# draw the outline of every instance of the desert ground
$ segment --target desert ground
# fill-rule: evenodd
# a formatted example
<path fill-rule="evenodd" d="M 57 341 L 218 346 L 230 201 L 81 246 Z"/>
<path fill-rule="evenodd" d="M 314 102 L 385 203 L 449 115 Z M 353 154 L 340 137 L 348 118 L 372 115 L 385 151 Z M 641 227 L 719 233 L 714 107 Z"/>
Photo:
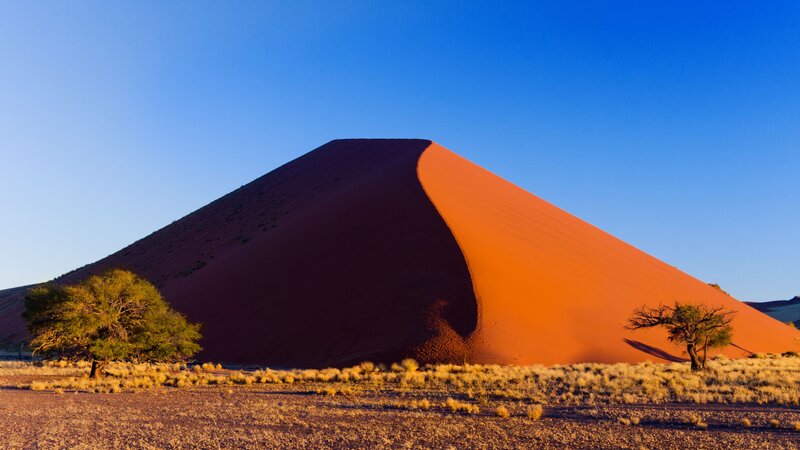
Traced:
<path fill-rule="evenodd" d="M 260 368 L 226 368 L 212 364 L 192 366 L 179 365 L 114 364 L 100 381 L 89 380 L 87 364 L 9 361 L 0 363 L 0 430 L 4 448 L 457 448 L 800 448 L 800 358 L 793 356 L 763 355 L 759 358 L 739 360 L 716 359 L 705 372 L 691 373 L 686 363 L 582 364 L 563 366 L 517 366 L 441 365 L 420 367 L 410 360 L 387 367 L 367 363 L 345 369 L 275 370 Z"/>

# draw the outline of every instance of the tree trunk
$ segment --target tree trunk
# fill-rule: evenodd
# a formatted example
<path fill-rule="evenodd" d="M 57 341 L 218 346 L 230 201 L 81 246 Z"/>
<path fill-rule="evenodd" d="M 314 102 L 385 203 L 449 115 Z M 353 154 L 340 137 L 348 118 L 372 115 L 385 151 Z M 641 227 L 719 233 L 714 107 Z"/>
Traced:
<path fill-rule="evenodd" d="M 694 344 L 687 344 L 687 353 L 689 354 L 691 363 L 691 370 L 696 371 L 702 369 L 696 351 Z"/>
<path fill-rule="evenodd" d="M 702 356 L 701 365 L 703 369 L 705 368 L 706 364 L 708 348 L 708 341 L 707 339 L 703 346 L 702 352 Z"/>
<path fill-rule="evenodd" d="M 103 369 L 106 363 L 102 361 L 93 360 L 92 363 L 90 375 L 89 377 L 92 379 L 98 379 L 102 377 Z"/>

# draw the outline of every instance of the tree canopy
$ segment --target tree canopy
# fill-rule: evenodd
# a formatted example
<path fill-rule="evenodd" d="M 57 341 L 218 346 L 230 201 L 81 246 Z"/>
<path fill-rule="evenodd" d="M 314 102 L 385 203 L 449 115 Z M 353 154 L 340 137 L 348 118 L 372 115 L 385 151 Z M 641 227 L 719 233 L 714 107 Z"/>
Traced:
<path fill-rule="evenodd" d="M 31 289 L 25 297 L 26 309 L 23 316 L 33 337 L 29 345 L 35 353 L 72 359 L 93 360 L 91 377 L 99 377 L 106 362 L 114 360 L 124 360 L 142 362 L 160 362 L 186 360 L 201 349 L 197 342 L 200 338 L 199 325 L 188 323 L 185 317 L 171 308 L 152 284 L 129 271 L 113 269 L 100 275 L 92 276 L 77 284 L 64 286 L 49 284 Z"/>
<path fill-rule="evenodd" d="M 721 307 L 713 307 L 702 304 L 683 303 L 675 302 L 674 306 L 660 305 L 654 308 L 643 306 L 635 311 L 629 322 L 628 329 L 636 329 L 656 327 L 663 327 L 667 330 L 669 341 L 685 345 L 691 361 L 692 370 L 698 370 L 705 367 L 708 350 L 712 348 L 721 348 L 730 344 L 733 336 L 733 330 L 731 325 L 735 312 Z"/>

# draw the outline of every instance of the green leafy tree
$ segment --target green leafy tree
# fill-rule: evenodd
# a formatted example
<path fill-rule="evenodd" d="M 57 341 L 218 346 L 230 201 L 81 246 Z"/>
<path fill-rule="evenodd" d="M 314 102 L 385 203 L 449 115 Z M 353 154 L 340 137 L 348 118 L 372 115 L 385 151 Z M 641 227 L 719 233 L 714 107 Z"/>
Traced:
<path fill-rule="evenodd" d="M 672 306 L 660 305 L 654 308 L 643 306 L 635 311 L 626 328 L 634 330 L 644 328 L 663 327 L 667 330 L 669 340 L 686 346 L 686 350 L 690 358 L 692 370 L 701 370 L 705 367 L 708 350 L 714 348 L 723 348 L 732 342 L 733 330 L 731 325 L 735 312 L 721 307 L 713 307 L 701 304 L 681 303 L 677 302 Z"/>
<path fill-rule="evenodd" d="M 200 325 L 188 323 L 185 317 L 171 308 L 152 284 L 128 271 L 113 268 L 99 276 L 93 276 L 75 285 L 62 286 L 50 284 L 31 289 L 25 297 L 26 309 L 23 316 L 33 337 L 30 343 L 33 352 L 76 360 L 92 360 L 91 378 L 99 378 L 105 365 L 110 361 L 121 360 L 144 362 L 165 362 L 185 360 L 199 351 Z"/>

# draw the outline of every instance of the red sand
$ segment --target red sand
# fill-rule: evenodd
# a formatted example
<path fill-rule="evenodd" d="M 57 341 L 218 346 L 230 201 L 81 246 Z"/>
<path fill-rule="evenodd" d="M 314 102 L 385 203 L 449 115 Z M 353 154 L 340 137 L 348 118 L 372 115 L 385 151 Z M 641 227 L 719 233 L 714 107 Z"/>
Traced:
<path fill-rule="evenodd" d="M 73 282 L 111 266 L 130 269 L 157 284 L 168 301 L 194 321 L 203 323 L 203 358 L 214 361 L 294 366 L 344 365 L 365 359 L 390 360 L 411 355 L 425 361 L 463 361 L 525 364 L 676 359 L 680 349 L 666 342 L 662 331 L 627 332 L 622 326 L 637 305 L 687 300 L 721 304 L 740 312 L 735 323 L 735 357 L 749 352 L 798 350 L 799 333 L 576 218 L 438 146 L 423 140 L 336 140 L 322 146 L 106 258 L 59 278 L 57 282 Z M 23 330 L 20 320 L 0 320 L 0 338 Z"/>
<path fill-rule="evenodd" d="M 800 333 L 694 278 L 650 256 L 433 143 L 422 156 L 418 170 L 424 188 L 453 232 L 467 260 L 479 305 L 478 330 L 469 340 L 476 362 L 517 363 L 630 362 L 681 355 L 680 349 L 667 341 L 662 330 L 628 331 L 623 327 L 634 309 L 643 304 L 671 303 L 677 300 L 719 305 L 737 311 L 734 327 L 734 345 L 726 353 L 732 356 L 745 356 L 753 352 L 780 352 L 800 349 Z"/>

